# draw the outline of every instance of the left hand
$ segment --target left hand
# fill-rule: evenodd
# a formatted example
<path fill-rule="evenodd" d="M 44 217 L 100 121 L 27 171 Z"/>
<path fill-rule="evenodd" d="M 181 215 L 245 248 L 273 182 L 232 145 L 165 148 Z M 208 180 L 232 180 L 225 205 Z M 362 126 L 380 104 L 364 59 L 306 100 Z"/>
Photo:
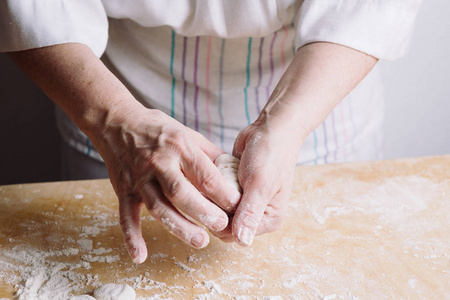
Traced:
<path fill-rule="evenodd" d="M 239 181 L 243 189 L 243 195 L 229 226 L 221 232 L 212 233 L 227 243 L 234 241 L 243 246 L 250 246 L 255 236 L 274 231 L 281 227 L 285 216 L 290 195 L 293 176 L 299 149 L 303 141 L 303 135 L 298 131 L 290 130 L 284 125 L 277 126 L 269 121 L 264 117 L 260 117 L 257 121 L 244 129 L 238 136 L 234 146 L 233 155 L 241 160 L 238 173 Z"/>
<path fill-rule="evenodd" d="M 313 42 L 298 49 L 294 58 L 281 78 L 257 120 L 240 133 L 235 143 L 233 155 L 241 159 L 239 170 L 239 180 L 244 192 L 231 223 L 225 230 L 213 233 L 224 241 L 235 241 L 244 247 L 251 244 L 255 235 L 271 232 L 280 227 L 286 211 L 291 189 L 293 173 L 300 148 L 306 136 L 314 130 L 343 98 L 361 81 L 377 62 L 377 58 L 345 46 L 326 42 Z"/>

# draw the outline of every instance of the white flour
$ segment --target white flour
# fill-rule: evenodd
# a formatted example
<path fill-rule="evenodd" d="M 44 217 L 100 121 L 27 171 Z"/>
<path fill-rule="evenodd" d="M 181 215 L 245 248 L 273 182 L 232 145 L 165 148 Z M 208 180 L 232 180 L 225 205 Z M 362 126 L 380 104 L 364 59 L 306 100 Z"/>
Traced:
<path fill-rule="evenodd" d="M 11 281 L 16 282 L 16 292 L 15 297 L 20 300 L 30 300 L 47 299 L 64 300 L 68 299 L 72 291 L 77 291 L 84 288 L 84 283 L 88 281 L 88 278 L 73 270 L 84 268 L 90 268 L 90 264 L 86 262 L 74 263 L 70 263 L 64 262 L 68 256 L 76 255 L 78 251 L 71 248 L 60 251 L 44 251 L 33 249 L 26 249 L 16 246 L 10 251 L 6 251 L 2 254 L 10 260 L 11 264 L 6 266 L 15 271 L 16 275 L 8 275 Z M 2 270 L 7 263 L 3 262 Z"/>

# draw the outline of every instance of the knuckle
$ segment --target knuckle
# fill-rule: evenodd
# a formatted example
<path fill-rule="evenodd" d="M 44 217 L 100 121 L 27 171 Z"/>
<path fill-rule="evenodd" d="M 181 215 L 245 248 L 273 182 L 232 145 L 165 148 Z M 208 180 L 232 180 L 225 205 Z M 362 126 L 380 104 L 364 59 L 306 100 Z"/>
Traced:
<path fill-rule="evenodd" d="M 209 192 L 213 192 L 218 188 L 220 181 L 220 179 L 219 174 L 215 173 L 210 173 L 201 178 L 200 185 L 199 187 L 203 190 L 201 191 Z"/>
<path fill-rule="evenodd" d="M 134 244 L 134 237 L 133 239 L 132 235 L 126 234 L 124 231 L 123 236 L 125 244 L 130 245 L 130 244 Z"/>
<path fill-rule="evenodd" d="M 133 231 L 134 231 L 131 223 L 128 219 L 124 218 L 121 218 L 120 221 L 120 227 L 121 227 L 125 242 L 128 243 L 132 242 L 133 240 Z"/>
<path fill-rule="evenodd" d="M 161 160 L 161 156 L 159 152 L 158 151 L 154 151 L 151 153 L 152 154 L 147 156 L 144 163 L 151 168 L 152 168 L 158 165 Z"/>
<path fill-rule="evenodd" d="M 171 199 L 182 199 L 184 194 L 184 188 L 182 184 L 178 181 L 175 181 L 168 183 L 166 191 L 166 196 Z"/>
<path fill-rule="evenodd" d="M 147 201 L 146 205 L 149 212 L 155 217 L 159 219 L 163 217 L 166 213 L 167 212 L 167 208 L 157 199 L 154 198 Z"/>
<path fill-rule="evenodd" d="M 136 159 L 135 165 L 142 170 L 146 170 L 146 171 L 155 169 L 161 159 L 160 154 L 156 151 L 147 151 L 140 153 L 140 157 Z"/>
<path fill-rule="evenodd" d="M 187 143 L 186 136 L 183 132 L 179 131 L 174 131 L 167 135 L 164 142 L 168 147 L 174 150 L 178 153 L 186 151 L 187 147 Z"/>
<path fill-rule="evenodd" d="M 240 217 L 243 221 L 244 225 L 249 227 L 256 228 L 258 225 L 260 219 L 259 212 L 258 208 L 256 206 L 252 205 L 247 205 L 244 210 L 241 211 L 241 215 Z"/>

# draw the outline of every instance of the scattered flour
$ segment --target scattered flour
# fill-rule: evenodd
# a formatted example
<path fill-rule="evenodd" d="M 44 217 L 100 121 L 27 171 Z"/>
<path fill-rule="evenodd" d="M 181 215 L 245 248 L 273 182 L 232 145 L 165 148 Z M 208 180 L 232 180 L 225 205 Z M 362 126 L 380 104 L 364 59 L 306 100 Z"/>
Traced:
<path fill-rule="evenodd" d="M 97 288 L 94 292 L 94 297 L 98 300 L 136 300 L 136 294 L 133 288 L 126 284 L 117 284 L 109 283 Z"/>
<path fill-rule="evenodd" d="M 86 269 L 90 268 L 90 264 L 85 262 L 77 263 L 66 263 L 64 257 L 75 255 L 76 251 L 71 248 L 60 251 L 47 251 L 32 249 L 26 249 L 16 246 L 11 250 L 1 253 L 6 257 L 10 259 L 12 263 L 1 261 L 1 267 L 9 266 L 9 271 L 14 271 L 19 275 L 8 275 L 11 281 L 16 282 L 15 289 L 16 287 L 15 299 L 20 300 L 33 300 L 44 299 L 67 300 L 72 292 L 82 289 L 87 280 L 86 276 L 73 271 L 77 269 Z M 58 260 L 48 258 L 62 257 Z"/>
<path fill-rule="evenodd" d="M 223 292 L 221 286 L 213 281 L 203 281 L 202 283 L 211 293 L 216 294 L 222 294 Z"/>
<path fill-rule="evenodd" d="M 93 247 L 93 241 L 91 240 L 85 239 L 81 239 L 76 242 L 80 245 L 80 246 L 82 250 L 87 251 L 91 251 Z"/>
<path fill-rule="evenodd" d="M 93 297 L 88 295 L 77 295 L 79 296 L 74 296 L 68 299 L 71 300 L 97 300 Z"/>
<path fill-rule="evenodd" d="M 152 254 L 150 257 L 150 259 L 154 260 L 155 259 L 160 259 L 167 258 L 168 256 L 167 254 L 163 253 L 154 253 L 156 254 Z"/>
<path fill-rule="evenodd" d="M 183 270 L 187 272 L 191 273 L 197 270 L 194 270 L 196 269 L 191 268 L 186 265 L 180 262 L 176 261 L 175 260 L 174 264 L 181 268 Z"/>
<path fill-rule="evenodd" d="M 117 255 L 111 256 L 113 255 L 107 256 L 94 256 L 90 254 L 88 255 L 83 255 L 82 254 L 81 259 L 88 262 L 93 262 L 110 263 L 115 262 L 120 260 L 120 259 L 119 255 Z"/>
<path fill-rule="evenodd" d="M 98 235 L 101 231 L 105 231 L 107 229 L 100 229 L 99 227 L 95 226 L 85 226 L 82 228 L 82 232 L 80 235 L 81 237 L 94 236 Z"/>
<path fill-rule="evenodd" d="M 112 251 L 111 247 L 110 249 L 106 249 L 102 247 L 97 249 L 94 249 L 92 252 L 97 255 L 105 254 L 108 253 L 112 252 Z"/>

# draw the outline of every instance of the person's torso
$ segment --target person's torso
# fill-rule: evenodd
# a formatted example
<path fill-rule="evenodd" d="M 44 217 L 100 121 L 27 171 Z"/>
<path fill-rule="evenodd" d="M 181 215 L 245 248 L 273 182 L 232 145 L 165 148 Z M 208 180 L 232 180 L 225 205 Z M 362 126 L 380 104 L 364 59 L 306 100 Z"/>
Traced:
<path fill-rule="evenodd" d="M 226 151 L 231 152 L 234 140 L 240 130 L 255 120 L 281 76 L 295 54 L 294 41 L 296 28 L 293 21 L 299 7 L 295 1 L 189 1 L 182 5 L 178 2 L 168 1 L 133 1 L 123 6 L 118 0 L 103 0 L 109 18 L 110 32 L 105 61 L 112 70 L 144 105 L 161 110 L 179 121 L 203 134 Z M 375 73 L 358 86 L 306 140 L 299 159 L 299 163 L 318 163 L 348 160 L 347 156 L 354 152 L 356 142 L 368 144 L 363 138 L 380 126 L 382 117 L 382 98 L 379 79 Z"/>

